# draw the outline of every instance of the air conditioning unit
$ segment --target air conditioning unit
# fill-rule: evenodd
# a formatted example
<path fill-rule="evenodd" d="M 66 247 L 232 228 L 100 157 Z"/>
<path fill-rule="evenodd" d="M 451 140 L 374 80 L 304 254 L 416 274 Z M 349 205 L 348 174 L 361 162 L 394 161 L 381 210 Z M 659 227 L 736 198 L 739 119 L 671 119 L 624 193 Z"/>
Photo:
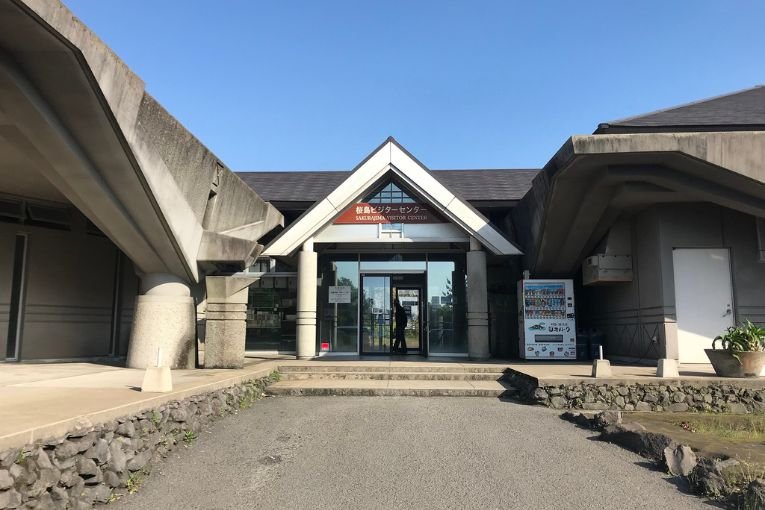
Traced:
<path fill-rule="evenodd" d="M 582 265 L 583 285 L 593 285 L 609 283 L 631 282 L 633 278 L 631 255 L 608 255 L 600 254 L 586 258 Z"/>

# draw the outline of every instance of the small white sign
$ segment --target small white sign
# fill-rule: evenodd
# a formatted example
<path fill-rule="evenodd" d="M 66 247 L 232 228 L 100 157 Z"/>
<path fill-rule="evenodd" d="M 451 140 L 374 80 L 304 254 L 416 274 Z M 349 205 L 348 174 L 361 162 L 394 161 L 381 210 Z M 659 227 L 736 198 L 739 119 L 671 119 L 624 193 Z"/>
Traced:
<path fill-rule="evenodd" d="M 351 286 L 329 286 L 329 292 L 328 297 L 329 299 L 329 303 L 336 303 L 340 304 L 345 303 L 351 303 Z"/>

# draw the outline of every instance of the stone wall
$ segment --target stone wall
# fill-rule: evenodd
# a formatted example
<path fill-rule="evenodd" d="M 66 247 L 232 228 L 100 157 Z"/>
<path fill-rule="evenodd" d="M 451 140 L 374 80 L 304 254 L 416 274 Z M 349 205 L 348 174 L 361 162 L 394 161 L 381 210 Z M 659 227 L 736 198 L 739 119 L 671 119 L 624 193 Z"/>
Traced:
<path fill-rule="evenodd" d="M 519 392 L 519 398 L 527 402 L 540 404 L 557 409 L 647 411 L 694 412 L 724 412 L 740 414 L 765 411 L 765 380 L 722 382 L 714 378 L 708 382 L 673 380 L 669 381 L 665 380 L 655 383 L 641 383 L 627 380 L 606 382 L 595 379 L 556 384 L 539 383 L 535 378 L 515 372 L 508 375 L 508 379 Z"/>
<path fill-rule="evenodd" d="M 89 508 L 96 503 L 107 503 L 122 494 L 136 490 L 142 478 L 150 471 L 150 467 L 164 457 L 180 442 L 191 443 L 202 428 L 215 419 L 248 407 L 263 394 L 265 387 L 277 377 L 272 375 L 266 378 L 246 382 L 236 386 L 171 402 L 139 414 L 96 425 L 84 421 L 64 437 L 54 439 L 0 452 L 0 508 L 79 509 Z"/>

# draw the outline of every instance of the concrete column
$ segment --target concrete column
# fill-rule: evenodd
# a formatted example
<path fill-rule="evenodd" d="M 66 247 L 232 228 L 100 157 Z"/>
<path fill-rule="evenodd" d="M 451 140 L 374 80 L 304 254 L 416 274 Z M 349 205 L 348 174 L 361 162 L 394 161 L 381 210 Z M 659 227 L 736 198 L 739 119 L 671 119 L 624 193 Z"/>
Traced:
<path fill-rule="evenodd" d="M 317 289 L 317 254 L 313 250 L 313 240 L 306 242 L 298 255 L 298 276 L 297 315 L 296 319 L 297 327 L 296 355 L 298 359 L 309 359 L 315 357 L 316 353 Z"/>
<path fill-rule="evenodd" d="M 242 368 L 245 354 L 246 325 L 248 294 L 248 287 L 259 279 L 256 277 L 207 276 L 206 281 L 206 290 L 207 294 L 205 352 L 204 364 L 205 368 Z"/>
<path fill-rule="evenodd" d="M 127 360 L 127 366 L 131 368 L 144 368 L 156 366 L 158 349 L 161 349 L 160 366 L 167 366 L 171 368 L 194 368 L 196 343 L 196 329 L 195 312 L 188 284 L 174 275 L 159 273 L 151 273 L 141 276 L 140 294 L 136 299 L 136 303 Z"/>
<path fill-rule="evenodd" d="M 468 340 L 468 354 L 471 359 L 481 360 L 489 358 L 488 309 L 487 282 L 486 255 L 478 241 L 471 237 L 470 250 L 467 254 L 467 318 Z"/>

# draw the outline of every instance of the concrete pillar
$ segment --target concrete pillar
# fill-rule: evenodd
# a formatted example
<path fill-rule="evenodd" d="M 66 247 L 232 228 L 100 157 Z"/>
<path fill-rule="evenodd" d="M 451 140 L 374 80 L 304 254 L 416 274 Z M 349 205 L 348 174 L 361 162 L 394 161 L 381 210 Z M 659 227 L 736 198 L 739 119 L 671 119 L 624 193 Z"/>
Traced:
<path fill-rule="evenodd" d="M 486 255 L 478 241 L 471 237 L 470 250 L 467 254 L 467 318 L 468 340 L 468 352 L 470 359 L 481 360 L 489 358 L 488 309 Z"/>
<path fill-rule="evenodd" d="M 144 368 L 156 366 L 158 349 L 161 349 L 160 366 L 167 366 L 171 368 L 195 368 L 196 330 L 195 312 L 188 284 L 172 274 L 151 273 L 141 276 L 140 294 L 136 299 L 136 303 L 127 360 L 127 366 L 131 368 Z"/>
<path fill-rule="evenodd" d="M 315 357 L 316 353 L 317 289 L 317 255 L 313 248 L 313 240 L 306 242 L 298 255 L 298 274 L 297 315 L 296 319 L 297 325 L 296 354 L 298 359 L 309 359 Z"/>
<path fill-rule="evenodd" d="M 206 295 L 207 293 L 205 352 L 204 364 L 205 368 L 242 368 L 245 354 L 246 326 L 248 294 L 248 287 L 259 278 L 255 277 L 208 276 L 206 280 Z"/>

